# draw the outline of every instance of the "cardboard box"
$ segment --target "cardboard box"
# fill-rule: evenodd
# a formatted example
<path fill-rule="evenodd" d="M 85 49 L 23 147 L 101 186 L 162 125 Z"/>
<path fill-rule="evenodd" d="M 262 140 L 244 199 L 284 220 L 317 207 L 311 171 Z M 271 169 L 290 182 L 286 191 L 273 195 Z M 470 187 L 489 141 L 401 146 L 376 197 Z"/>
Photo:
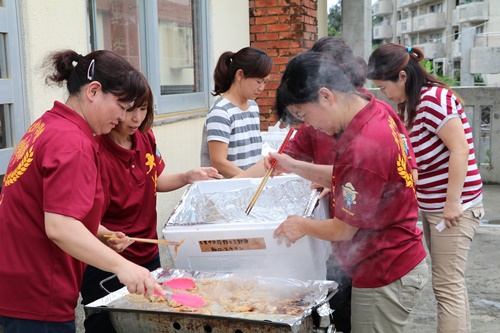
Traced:
<path fill-rule="evenodd" d="M 324 280 L 326 276 L 326 261 L 331 252 L 331 243 L 307 236 L 302 238 L 287 248 L 285 243 L 278 245 L 277 240 L 273 238 L 273 232 L 287 217 L 272 221 L 250 221 L 223 223 L 206 223 L 202 221 L 176 221 L 185 211 L 190 209 L 186 203 L 195 192 L 202 194 L 231 191 L 251 188 L 253 194 L 262 179 L 257 179 L 229 179 L 198 182 L 190 186 L 169 218 L 163 230 L 164 239 L 177 242 L 184 239 L 184 243 L 178 248 L 178 257 L 174 262 L 175 268 L 193 271 L 242 273 L 254 276 L 268 276 L 284 278 L 293 278 L 301 280 Z M 303 209 L 304 213 L 312 211 L 316 219 L 323 219 L 328 217 L 328 202 L 322 201 L 313 211 L 310 205 L 314 208 L 317 201 L 317 195 L 311 204 L 314 193 L 307 187 L 304 196 L 309 198 Z M 269 179 L 265 187 L 271 187 L 279 185 L 286 186 L 286 182 L 295 179 L 303 179 L 295 175 L 288 175 Z M 241 208 L 244 212 L 246 206 Z M 170 253 L 174 255 L 171 247 Z M 259 200 L 254 208 L 258 206 Z"/>

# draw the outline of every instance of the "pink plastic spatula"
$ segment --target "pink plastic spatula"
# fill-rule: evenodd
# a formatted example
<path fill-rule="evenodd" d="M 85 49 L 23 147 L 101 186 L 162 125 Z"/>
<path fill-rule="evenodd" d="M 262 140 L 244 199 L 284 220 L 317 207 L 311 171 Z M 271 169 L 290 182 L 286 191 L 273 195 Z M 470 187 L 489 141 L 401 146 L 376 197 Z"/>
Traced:
<path fill-rule="evenodd" d="M 196 295 L 181 293 L 172 293 L 165 291 L 165 296 L 163 297 L 166 297 L 175 301 L 182 305 L 194 308 L 199 308 L 205 305 L 205 301 L 200 297 Z M 160 296 L 164 296 L 159 293 L 160 292 L 155 291 L 154 294 Z"/>
<path fill-rule="evenodd" d="M 168 281 L 164 282 L 163 283 L 163 284 L 173 289 L 184 290 L 190 289 L 194 287 L 195 286 L 195 282 L 191 279 L 187 278 L 174 278 Z"/>

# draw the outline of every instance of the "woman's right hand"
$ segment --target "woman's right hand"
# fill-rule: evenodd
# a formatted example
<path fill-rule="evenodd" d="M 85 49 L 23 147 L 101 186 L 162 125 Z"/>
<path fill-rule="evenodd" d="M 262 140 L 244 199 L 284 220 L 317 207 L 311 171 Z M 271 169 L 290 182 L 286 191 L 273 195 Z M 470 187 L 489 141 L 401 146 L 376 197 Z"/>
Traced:
<path fill-rule="evenodd" d="M 142 295 L 147 298 L 153 295 L 155 291 L 161 295 L 165 295 L 163 288 L 158 284 L 152 275 L 150 271 L 143 267 L 135 264 L 129 261 L 125 261 L 125 263 L 121 265 L 115 273 L 117 276 L 120 282 L 126 286 L 129 293 L 133 293 L 137 294 Z"/>
<path fill-rule="evenodd" d="M 264 165 L 266 170 L 270 169 L 274 159 L 276 160 L 276 164 L 270 177 L 278 176 L 282 173 L 292 173 L 292 168 L 293 170 L 295 160 L 289 156 L 285 154 L 280 154 L 276 152 L 270 152 L 264 159 Z"/>

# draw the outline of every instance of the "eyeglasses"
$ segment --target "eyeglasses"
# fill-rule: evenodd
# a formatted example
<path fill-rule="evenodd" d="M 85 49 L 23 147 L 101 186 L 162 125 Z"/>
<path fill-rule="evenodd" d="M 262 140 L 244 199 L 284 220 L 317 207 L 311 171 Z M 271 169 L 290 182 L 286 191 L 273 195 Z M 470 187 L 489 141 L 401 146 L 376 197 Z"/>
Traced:
<path fill-rule="evenodd" d="M 93 81 L 94 77 L 95 59 L 92 59 L 89 65 L 87 74 L 87 78 L 89 81 Z"/>

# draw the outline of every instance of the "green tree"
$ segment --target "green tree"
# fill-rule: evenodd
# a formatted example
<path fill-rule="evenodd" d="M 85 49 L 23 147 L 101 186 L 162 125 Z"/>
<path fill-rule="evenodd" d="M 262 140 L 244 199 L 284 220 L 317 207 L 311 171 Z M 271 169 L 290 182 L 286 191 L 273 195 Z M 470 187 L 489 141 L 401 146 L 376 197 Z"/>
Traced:
<path fill-rule="evenodd" d="M 421 61 L 421 65 L 424 67 L 427 72 L 431 74 L 436 76 L 438 79 L 446 84 L 451 87 L 453 86 L 457 86 L 457 79 L 444 74 L 443 75 L 441 69 L 438 65 L 438 68 L 434 68 L 433 62 L 430 60 L 425 59 Z"/>
<path fill-rule="evenodd" d="M 342 37 L 342 17 L 341 2 L 339 1 L 338 3 L 329 8 L 328 19 L 328 36 Z"/>

